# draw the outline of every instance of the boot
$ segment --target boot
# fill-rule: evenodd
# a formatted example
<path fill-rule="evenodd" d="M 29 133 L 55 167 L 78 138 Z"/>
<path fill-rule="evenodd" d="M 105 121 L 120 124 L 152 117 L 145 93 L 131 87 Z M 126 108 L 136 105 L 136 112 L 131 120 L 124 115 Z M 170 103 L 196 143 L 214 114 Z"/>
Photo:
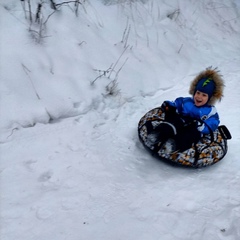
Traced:
<path fill-rule="evenodd" d="M 167 139 L 172 137 L 176 134 L 176 130 L 174 126 L 170 123 L 166 122 L 162 122 L 151 132 L 150 132 L 147 138 L 149 142 L 150 142 L 153 147 L 154 145 L 154 149 L 156 148 L 160 149 L 163 144 L 164 143 L 168 140 Z"/>

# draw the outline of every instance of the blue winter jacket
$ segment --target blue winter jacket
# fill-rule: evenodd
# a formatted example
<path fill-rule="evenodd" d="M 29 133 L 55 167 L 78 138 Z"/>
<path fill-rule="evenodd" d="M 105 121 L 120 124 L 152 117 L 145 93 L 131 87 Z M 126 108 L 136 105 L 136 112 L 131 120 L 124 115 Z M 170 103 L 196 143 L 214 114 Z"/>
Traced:
<path fill-rule="evenodd" d="M 203 106 L 199 107 L 195 106 L 193 98 L 189 97 L 179 97 L 173 102 L 172 103 L 176 108 L 178 113 L 183 116 L 192 118 L 196 120 L 201 120 L 205 123 L 198 127 L 198 130 L 203 134 L 209 134 L 210 132 L 209 128 L 206 126 L 209 126 L 213 132 L 214 131 L 218 128 L 219 122 L 220 124 L 219 116 L 215 107 L 210 105 L 206 104 Z"/>

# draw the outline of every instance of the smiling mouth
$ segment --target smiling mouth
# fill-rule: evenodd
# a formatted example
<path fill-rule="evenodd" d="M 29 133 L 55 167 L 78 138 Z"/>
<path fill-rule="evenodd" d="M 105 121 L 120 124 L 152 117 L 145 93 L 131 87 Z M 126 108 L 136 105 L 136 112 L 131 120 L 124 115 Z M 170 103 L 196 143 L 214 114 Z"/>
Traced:
<path fill-rule="evenodd" d="M 196 100 L 197 105 L 198 104 L 202 102 L 201 100 Z"/>

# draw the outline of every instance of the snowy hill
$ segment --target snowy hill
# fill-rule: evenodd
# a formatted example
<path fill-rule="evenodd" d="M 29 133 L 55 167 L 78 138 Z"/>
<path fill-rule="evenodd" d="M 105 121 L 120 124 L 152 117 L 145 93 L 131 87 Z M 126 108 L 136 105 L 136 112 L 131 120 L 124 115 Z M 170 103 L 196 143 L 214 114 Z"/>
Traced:
<path fill-rule="evenodd" d="M 127 0 L 43 1 L 27 0 L 23 1 L 1 0 L 0 6 L 0 158 L 1 202 L 0 206 L 1 240 L 93 240 L 133 240 L 167 240 L 235 240 L 240 239 L 240 163 L 238 153 L 240 138 L 240 97 L 239 93 L 240 61 L 240 0 L 179 1 L 153 0 L 135 1 Z M 152 157 L 139 142 L 137 132 L 138 120 L 149 110 L 160 105 L 165 100 L 173 100 L 179 96 L 188 96 L 189 83 L 195 75 L 209 66 L 218 67 L 226 83 L 223 101 L 216 105 L 222 123 L 228 127 L 233 137 L 228 143 L 229 149 L 225 159 L 213 166 L 201 169 L 189 169 L 171 166 Z"/>

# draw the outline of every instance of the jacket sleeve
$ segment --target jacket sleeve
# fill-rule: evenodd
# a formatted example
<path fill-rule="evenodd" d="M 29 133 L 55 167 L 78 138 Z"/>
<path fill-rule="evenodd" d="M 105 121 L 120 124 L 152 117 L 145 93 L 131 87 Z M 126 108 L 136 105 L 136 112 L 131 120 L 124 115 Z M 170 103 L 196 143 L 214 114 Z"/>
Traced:
<path fill-rule="evenodd" d="M 210 113 L 208 114 L 206 120 L 202 119 L 204 123 L 200 126 L 199 125 L 198 129 L 202 134 L 209 134 L 211 128 L 211 131 L 215 131 L 217 129 L 220 122 L 218 113 L 217 112 L 215 107 L 212 107 L 212 109 Z M 205 116 L 206 118 L 206 115 Z"/>
<path fill-rule="evenodd" d="M 177 110 L 177 112 L 181 114 L 183 109 L 183 99 L 185 98 L 182 97 L 177 98 L 174 102 L 175 106 Z"/>

